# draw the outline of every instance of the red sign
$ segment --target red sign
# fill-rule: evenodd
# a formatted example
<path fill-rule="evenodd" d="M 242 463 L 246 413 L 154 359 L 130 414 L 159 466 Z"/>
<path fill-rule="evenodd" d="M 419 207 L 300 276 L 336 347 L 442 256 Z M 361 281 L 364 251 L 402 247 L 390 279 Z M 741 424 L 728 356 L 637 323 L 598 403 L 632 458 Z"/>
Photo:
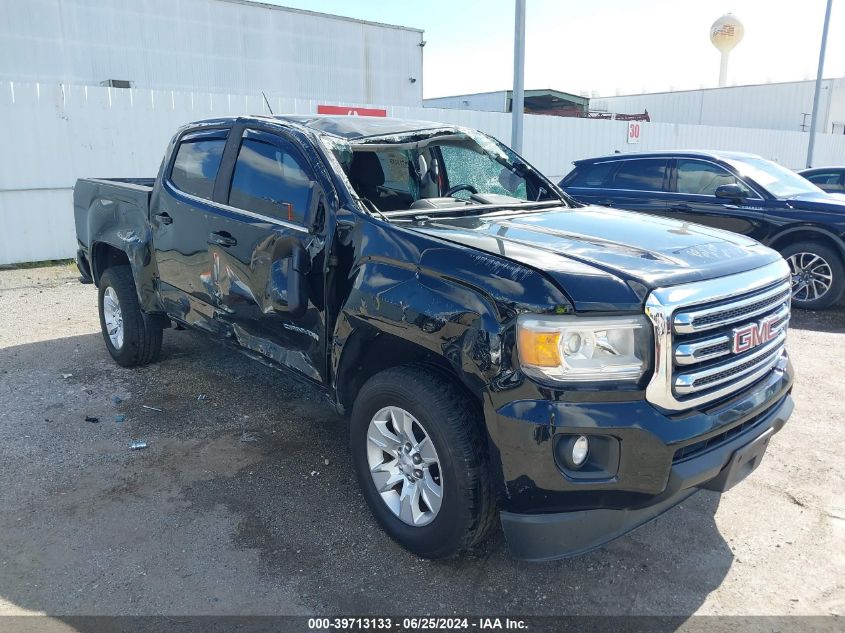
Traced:
<path fill-rule="evenodd" d="M 341 106 L 325 105 L 319 104 L 317 110 L 318 114 L 344 115 L 353 116 L 387 117 L 387 112 L 385 109 L 371 108 L 366 108 L 347 106 Z"/>

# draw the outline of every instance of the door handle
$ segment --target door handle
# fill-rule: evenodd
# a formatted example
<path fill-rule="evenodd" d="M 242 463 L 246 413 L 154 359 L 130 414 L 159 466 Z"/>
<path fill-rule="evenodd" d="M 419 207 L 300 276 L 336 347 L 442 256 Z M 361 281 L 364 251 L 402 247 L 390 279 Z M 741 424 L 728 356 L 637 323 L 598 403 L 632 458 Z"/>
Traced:
<path fill-rule="evenodd" d="M 172 224 L 173 220 L 171 216 L 165 212 L 154 214 L 154 218 L 161 224 L 167 225 Z"/>
<path fill-rule="evenodd" d="M 207 243 L 217 245 L 228 248 L 237 245 L 237 240 L 232 235 L 224 231 L 225 232 L 213 232 L 209 234 Z"/>
<path fill-rule="evenodd" d="M 681 203 L 683 204 L 677 204 L 672 206 L 671 209 L 674 211 L 687 212 L 691 212 L 692 210 L 691 206 L 687 204 Z"/>
<path fill-rule="evenodd" d="M 613 203 L 613 201 L 609 199 L 604 199 L 606 200 L 600 200 L 595 203 L 601 206 L 612 207 Z"/>

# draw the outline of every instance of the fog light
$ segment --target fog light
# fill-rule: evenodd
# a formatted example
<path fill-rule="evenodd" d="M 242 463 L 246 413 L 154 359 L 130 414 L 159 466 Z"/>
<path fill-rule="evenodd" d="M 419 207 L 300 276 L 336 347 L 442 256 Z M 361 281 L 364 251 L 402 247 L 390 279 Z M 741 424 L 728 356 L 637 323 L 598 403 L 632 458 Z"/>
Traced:
<path fill-rule="evenodd" d="M 572 445 L 571 454 L 571 459 L 574 466 L 579 467 L 584 463 L 588 455 L 589 449 L 589 439 L 585 436 L 579 436 Z"/>

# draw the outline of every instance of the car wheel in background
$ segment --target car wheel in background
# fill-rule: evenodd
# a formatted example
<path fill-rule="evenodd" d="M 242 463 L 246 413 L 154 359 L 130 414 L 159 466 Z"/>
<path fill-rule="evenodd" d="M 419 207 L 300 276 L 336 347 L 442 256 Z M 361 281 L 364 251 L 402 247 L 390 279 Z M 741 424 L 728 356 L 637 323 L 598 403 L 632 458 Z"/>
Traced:
<path fill-rule="evenodd" d="M 840 299 L 845 289 L 845 268 L 839 255 L 832 249 L 822 244 L 811 242 L 801 242 L 786 247 L 781 252 L 790 267 L 792 278 L 793 306 L 803 309 L 818 310 L 830 307 Z"/>

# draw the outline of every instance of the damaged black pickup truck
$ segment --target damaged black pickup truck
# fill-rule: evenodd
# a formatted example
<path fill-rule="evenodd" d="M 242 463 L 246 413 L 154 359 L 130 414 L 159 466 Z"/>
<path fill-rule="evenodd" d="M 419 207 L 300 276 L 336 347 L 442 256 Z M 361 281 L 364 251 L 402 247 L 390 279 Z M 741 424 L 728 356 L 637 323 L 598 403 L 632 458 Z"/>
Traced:
<path fill-rule="evenodd" d="M 125 367 L 153 362 L 160 354 L 163 329 L 172 326 L 200 329 L 263 361 L 292 372 L 324 391 L 338 410 L 348 412 L 351 457 L 364 498 L 383 530 L 413 553 L 432 558 L 452 556 L 482 540 L 499 518 L 513 556 L 536 560 L 564 557 L 593 549 L 655 517 L 700 489 L 725 491 L 752 471 L 792 411 L 792 369 L 785 350 L 790 304 L 790 269 L 778 253 L 740 235 L 674 220 L 579 204 L 501 143 L 476 131 L 440 124 L 386 119 L 287 116 L 214 119 L 185 126 L 172 139 L 156 179 L 82 179 L 73 193 L 81 280 L 97 284 L 104 342 L 113 359 Z"/>

